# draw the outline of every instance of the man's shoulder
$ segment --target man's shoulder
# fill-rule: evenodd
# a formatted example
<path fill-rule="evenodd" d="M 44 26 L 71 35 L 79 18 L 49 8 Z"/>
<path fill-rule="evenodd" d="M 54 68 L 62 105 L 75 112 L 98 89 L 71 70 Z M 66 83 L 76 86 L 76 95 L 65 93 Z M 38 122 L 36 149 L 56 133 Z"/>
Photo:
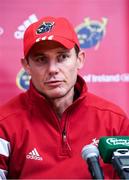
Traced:
<path fill-rule="evenodd" d="M 89 107 L 96 108 L 98 110 L 102 111 L 106 111 L 110 112 L 109 111 L 116 114 L 124 116 L 126 116 L 126 115 L 122 108 L 116 104 L 106 99 L 91 93 L 88 93 L 87 98 L 87 103 L 86 103 Z"/>
<path fill-rule="evenodd" d="M 7 118 L 7 117 L 12 116 L 17 113 L 21 111 L 25 108 L 26 105 L 27 95 L 26 93 L 22 93 L 14 97 L 4 104 L 0 106 L 0 121 Z"/>

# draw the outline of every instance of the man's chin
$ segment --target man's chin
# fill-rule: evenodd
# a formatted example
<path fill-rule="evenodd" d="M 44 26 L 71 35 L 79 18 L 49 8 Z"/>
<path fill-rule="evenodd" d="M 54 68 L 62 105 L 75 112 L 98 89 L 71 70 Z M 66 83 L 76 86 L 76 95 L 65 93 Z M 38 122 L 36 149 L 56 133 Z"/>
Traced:
<path fill-rule="evenodd" d="M 46 94 L 46 96 L 47 98 L 52 99 L 56 99 L 64 97 L 66 93 L 62 92 L 58 92 L 60 91 L 56 92 L 52 92 L 49 94 L 50 93 Z"/>
<path fill-rule="evenodd" d="M 51 99 L 57 99 L 62 98 L 66 95 L 64 94 L 51 94 L 51 95 L 47 97 Z"/>

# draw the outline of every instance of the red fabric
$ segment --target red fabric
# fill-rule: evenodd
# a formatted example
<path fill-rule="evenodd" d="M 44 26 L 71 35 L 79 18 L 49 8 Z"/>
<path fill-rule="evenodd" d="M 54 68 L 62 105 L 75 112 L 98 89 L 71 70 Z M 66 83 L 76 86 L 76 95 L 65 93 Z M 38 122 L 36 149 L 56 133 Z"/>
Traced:
<path fill-rule="evenodd" d="M 5 158 L 6 163 L 8 162 L 8 170 L 4 161 L 0 159 L 0 168 L 9 171 L 8 178 L 18 179 L 19 178 L 27 179 L 50 178 L 84 178 L 86 179 L 91 177 L 85 162 L 81 156 L 81 151 L 84 145 L 92 143 L 95 139 L 98 139 L 103 136 L 129 135 L 129 122 L 121 109 L 113 104 L 92 94 L 88 93 L 84 80 L 79 77 L 76 87 L 80 95 L 68 109 L 64 113 L 60 122 L 51 108 L 51 107 L 47 102 L 34 88 L 32 84 L 29 91 L 21 94 L 9 102 L 0 109 L 0 137 L 10 142 L 11 146 L 11 153 L 9 159 Z M 102 167 L 106 178 L 113 178 L 113 170 L 111 165 L 104 165 L 102 162 Z M 34 148 L 36 149 L 42 159 L 42 160 L 29 159 L 25 157 L 30 154 Z M 63 137 L 64 131 L 66 136 Z"/>
<path fill-rule="evenodd" d="M 74 28 L 69 21 L 65 18 L 59 17 L 60 18 L 48 17 L 44 17 L 46 18 L 41 18 L 40 20 L 29 26 L 25 33 L 24 38 L 24 54 L 26 57 L 28 53 L 32 47 L 36 42 L 47 40 L 53 40 L 58 42 L 65 46 L 65 47 L 69 49 L 73 48 L 75 44 L 79 46 L 77 47 L 80 47 L 78 40 L 77 35 L 74 30 Z"/>

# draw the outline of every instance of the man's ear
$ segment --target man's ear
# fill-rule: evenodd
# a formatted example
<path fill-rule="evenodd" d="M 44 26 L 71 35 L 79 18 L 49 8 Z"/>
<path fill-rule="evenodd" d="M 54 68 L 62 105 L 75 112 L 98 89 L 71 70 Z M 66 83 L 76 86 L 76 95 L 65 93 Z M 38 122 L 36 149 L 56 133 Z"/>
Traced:
<path fill-rule="evenodd" d="M 79 69 L 83 68 L 85 61 L 85 52 L 82 50 L 81 50 L 78 55 L 78 70 L 81 70 Z"/>
<path fill-rule="evenodd" d="M 28 60 L 25 58 L 21 58 L 21 63 L 26 72 L 30 75 L 31 75 L 30 70 L 30 66 Z"/>

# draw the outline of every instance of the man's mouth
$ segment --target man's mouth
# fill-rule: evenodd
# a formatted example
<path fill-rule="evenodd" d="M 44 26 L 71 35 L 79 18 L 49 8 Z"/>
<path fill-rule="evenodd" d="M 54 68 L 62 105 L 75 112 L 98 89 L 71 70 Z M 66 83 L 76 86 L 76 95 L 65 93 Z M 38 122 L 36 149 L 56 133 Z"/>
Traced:
<path fill-rule="evenodd" d="M 64 81 L 60 80 L 49 80 L 51 81 L 47 81 L 46 80 L 45 85 L 49 86 L 53 86 L 54 88 L 54 86 L 58 86 Z"/>

